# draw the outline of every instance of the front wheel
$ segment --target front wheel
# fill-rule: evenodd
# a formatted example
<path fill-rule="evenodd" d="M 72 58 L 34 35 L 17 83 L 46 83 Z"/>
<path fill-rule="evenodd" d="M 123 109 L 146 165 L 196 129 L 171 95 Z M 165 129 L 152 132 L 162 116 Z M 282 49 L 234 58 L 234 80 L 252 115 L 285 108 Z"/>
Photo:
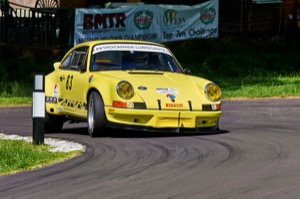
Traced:
<path fill-rule="evenodd" d="M 216 125 L 212 127 L 209 128 L 210 131 L 215 132 L 220 131 L 219 124 L 219 120 L 218 120 Z"/>
<path fill-rule="evenodd" d="M 93 137 L 97 136 L 101 133 L 103 135 L 105 130 L 106 124 L 107 119 L 106 118 L 104 109 L 104 105 L 103 101 L 101 97 L 97 92 L 93 91 L 90 95 L 88 101 L 88 117 L 87 121 L 88 125 L 88 131 L 91 137 Z"/>

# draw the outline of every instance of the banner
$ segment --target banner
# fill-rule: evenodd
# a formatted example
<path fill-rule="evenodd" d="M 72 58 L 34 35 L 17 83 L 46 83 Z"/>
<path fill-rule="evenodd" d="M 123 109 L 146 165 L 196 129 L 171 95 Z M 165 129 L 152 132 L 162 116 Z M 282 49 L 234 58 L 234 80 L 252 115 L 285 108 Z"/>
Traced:
<path fill-rule="evenodd" d="M 211 0 L 194 6 L 174 5 L 161 5 L 145 4 L 134 6 L 129 6 L 111 9 L 76 9 L 75 12 L 74 39 L 74 45 L 87 41 L 96 40 L 118 39 L 133 40 L 141 40 L 159 42 L 168 42 L 182 40 L 188 40 L 196 38 L 218 38 L 218 0 Z"/>

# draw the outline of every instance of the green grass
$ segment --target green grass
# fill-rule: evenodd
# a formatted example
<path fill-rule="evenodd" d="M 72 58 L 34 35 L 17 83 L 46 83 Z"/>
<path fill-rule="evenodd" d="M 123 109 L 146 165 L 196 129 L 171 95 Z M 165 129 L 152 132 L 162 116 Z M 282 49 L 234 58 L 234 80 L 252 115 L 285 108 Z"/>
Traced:
<path fill-rule="evenodd" d="M 15 173 L 21 171 L 39 168 L 43 166 L 63 161 L 71 158 L 76 156 L 80 153 L 79 151 L 67 152 L 49 152 L 49 145 L 34 145 L 30 143 L 23 140 L 4 140 L 0 139 L 0 175 Z"/>
<path fill-rule="evenodd" d="M 283 98 L 290 97 L 296 97 L 300 96 L 300 91 L 299 87 L 300 83 L 300 76 L 290 77 L 273 76 L 255 77 L 249 76 L 251 77 L 237 78 L 231 78 L 230 80 L 226 79 L 217 79 L 216 82 L 221 86 L 222 90 L 223 98 L 225 99 L 238 98 L 262 98 L 279 97 Z"/>
<path fill-rule="evenodd" d="M 0 105 L 3 106 L 22 105 L 30 105 L 32 102 L 32 86 L 29 84 L 20 83 L 15 81 L 13 82 L 0 82 Z"/>
<path fill-rule="evenodd" d="M 27 105 L 31 105 L 32 101 L 32 97 L 28 97 L 30 96 L 26 97 L 0 97 L 0 106 L 18 106 Z"/>
<path fill-rule="evenodd" d="M 32 93 L 32 84 L 14 81 L 12 82 L 7 81 L 5 82 L 0 82 L 0 97 L 3 98 L 8 98 L 17 96 L 20 97 L 27 97 L 31 95 Z"/>

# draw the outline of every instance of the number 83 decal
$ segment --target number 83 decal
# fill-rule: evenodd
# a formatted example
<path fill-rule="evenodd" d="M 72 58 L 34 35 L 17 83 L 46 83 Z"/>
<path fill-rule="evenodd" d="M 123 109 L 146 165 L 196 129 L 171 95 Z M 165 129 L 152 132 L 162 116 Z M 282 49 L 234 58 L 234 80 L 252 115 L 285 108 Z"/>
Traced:
<path fill-rule="evenodd" d="M 66 88 L 67 90 L 71 90 L 72 88 L 73 75 L 68 75 L 66 82 Z"/>

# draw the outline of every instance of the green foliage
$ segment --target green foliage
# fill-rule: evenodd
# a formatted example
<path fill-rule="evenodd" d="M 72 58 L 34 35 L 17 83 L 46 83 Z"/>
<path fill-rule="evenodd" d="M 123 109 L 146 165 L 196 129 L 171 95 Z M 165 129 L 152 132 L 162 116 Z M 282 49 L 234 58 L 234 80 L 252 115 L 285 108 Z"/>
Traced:
<path fill-rule="evenodd" d="M 49 62 L 52 60 L 46 60 L 45 59 L 43 63 L 38 62 L 34 57 L 29 57 L 27 58 L 18 58 L 5 60 L 1 62 L 0 63 L 0 75 L 1 81 L 2 83 L 9 82 L 15 82 L 29 84 L 33 81 L 34 73 L 37 72 L 48 73 L 54 68 L 52 67 L 53 63 Z"/>
<path fill-rule="evenodd" d="M 287 79 L 278 81 L 279 77 L 294 78 L 299 78 L 300 74 L 300 41 L 284 42 L 280 41 L 262 41 L 237 39 L 230 37 L 224 37 L 216 39 L 200 39 L 170 43 L 168 45 L 184 68 L 189 68 L 193 75 L 200 76 L 211 80 L 219 84 L 223 91 L 225 97 L 238 96 L 242 97 L 249 96 L 249 93 L 255 96 L 264 96 L 249 91 L 248 93 L 239 89 L 252 88 L 256 88 L 259 86 L 265 86 L 269 88 L 269 95 L 278 96 L 278 92 L 275 92 L 276 88 L 280 89 L 277 84 L 279 82 L 289 81 Z M 61 51 L 55 53 L 43 52 L 39 54 L 33 54 L 28 51 L 24 51 L 20 56 L 6 58 L 0 60 L 0 98 L 5 98 L 14 96 L 23 97 L 27 97 L 31 96 L 34 72 L 42 72 L 46 74 L 53 70 L 53 62 L 61 60 L 65 52 Z M 293 93 L 293 96 L 300 95 L 299 91 Z M 293 84 L 288 84 L 282 83 L 282 86 L 290 86 Z M 296 90 L 293 88 L 285 88 L 288 90 Z M 247 81 L 247 86 L 244 85 Z M 271 88 L 273 84 L 274 88 Z"/>
<path fill-rule="evenodd" d="M 300 96 L 300 91 L 297 87 L 300 80 L 300 41 L 295 41 L 288 43 L 283 43 L 272 41 L 249 41 L 237 40 L 230 38 L 224 38 L 220 39 L 196 40 L 186 42 L 182 42 L 170 47 L 182 66 L 191 70 L 193 75 L 200 76 L 211 80 L 219 84 L 223 92 L 223 97 L 227 98 L 238 97 L 275 97 Z"/>
<path fill-rule="evenodd" d="M 25 84 L 23 84 L 16 82 L 0 82 L 0 97 L 3 98 L 15 96 L 22 97 L 30 96 L 32 93 L 32 87 L 29 83 Z"/>
<path fill-rule="evenodd" d="M 180 43 L 170 48 L 184 67 L 190 68 L 192 70 L 193 74 L 206 77 L 210 79 L 243 77 L 276 74 L 285 75 L 287 76 L 300 74 L 300 55 L 299 41 L 295 41 L 291 43 L 280 43 L 272 41 L 263 41 L 259 42 L 255 41 L 244 41 L 240 39 L 237 40 L 228 37 L 220 39 L 194 40 L 192 41 Z"/>
<path fill-rule="evenodd" d="M 61 60 L 62 56 L 62 52 L 54 53 L 50 51 L 43 51 L 39 52 L 39 50 L 32 51 L 28 50 L 24 50 L 20 52 L 8 53 L 2 56 L 0 60 L 0 98 L 13 97 L 27 97 L 32 95 L 33 82 L 34 74 L 38 72 L 38 73 L 42 73 L 47 74 L 53 70 L 53 62 Z"/>

